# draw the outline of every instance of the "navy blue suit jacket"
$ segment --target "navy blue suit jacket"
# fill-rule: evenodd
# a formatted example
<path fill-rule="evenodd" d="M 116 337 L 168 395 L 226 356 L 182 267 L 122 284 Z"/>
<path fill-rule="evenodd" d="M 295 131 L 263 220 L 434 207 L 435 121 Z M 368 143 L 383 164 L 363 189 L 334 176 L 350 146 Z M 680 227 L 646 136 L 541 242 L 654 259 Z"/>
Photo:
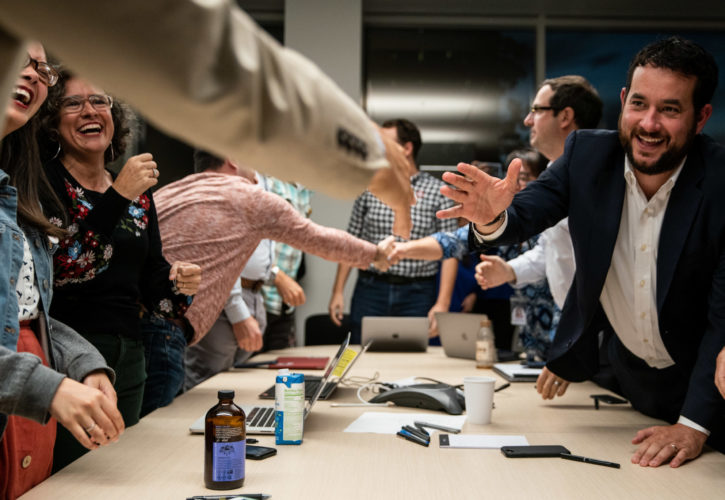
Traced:
<path fill-rule="evenodd" d="M 709 429 L 725 425 L 720 420 L 725 411 L 725 403 L 714 385 L 715 358 L 725 342 L 725 148 L 705 136 L 697 135 L 673 190 L 664 216 L 658 249 L 656 299 L 660 333 L 667 350 L 689 385 L 680 414 Z M 598 369 L 598 332 L 608 324 L 599 300 L 609 268 L 619 228 L 625 193 L 624 154 L 616 131 L 590 130 L 573 132 L 567 140 L 564 154 L 533 183 L 516 195 L 508 211 L 508 225 L 502 237 L 495 241 L 496 245 L 522 241 L 568 216 L 576 262 L 575 278 L 566 300 L 547 365 L 552 371 L 566 380 L 581 381 L 590 378 Z M 471 230 L 470 245 L 481 249 Z"/>

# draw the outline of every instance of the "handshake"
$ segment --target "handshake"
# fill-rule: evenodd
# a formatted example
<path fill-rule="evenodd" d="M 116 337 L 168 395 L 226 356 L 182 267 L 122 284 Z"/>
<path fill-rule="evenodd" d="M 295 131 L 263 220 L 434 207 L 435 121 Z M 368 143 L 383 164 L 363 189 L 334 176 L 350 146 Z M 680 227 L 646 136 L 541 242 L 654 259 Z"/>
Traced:
<path fill-rule="evenodd" d="M 390 266 L 397 264 L 401 259 L 406 258 L 406 253 L 407 243 L 403 242 L 396 242 L 395 237 L 391 235 L 380 241 L 377 245 L 377 251 L 373 265 L 379 270 L 384 272 L 388 270 Z"/>

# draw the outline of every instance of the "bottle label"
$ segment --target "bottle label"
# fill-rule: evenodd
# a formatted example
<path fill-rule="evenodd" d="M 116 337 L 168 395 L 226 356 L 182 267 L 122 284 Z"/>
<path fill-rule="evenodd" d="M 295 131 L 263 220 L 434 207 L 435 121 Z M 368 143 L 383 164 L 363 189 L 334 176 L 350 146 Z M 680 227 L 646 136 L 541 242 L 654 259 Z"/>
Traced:
<path fill-rule="evenodd" d="M 213 457 L 212 461 L 213 473 L 213 481 L 218 482 L 226 482 L 239 480 L 245 478 L 245 469 L 246 439 L 241 439 L 242 433 L 242 429 L 238 427 L 222 426 L 215 426 L 215 438 L 212 449 Z"/>

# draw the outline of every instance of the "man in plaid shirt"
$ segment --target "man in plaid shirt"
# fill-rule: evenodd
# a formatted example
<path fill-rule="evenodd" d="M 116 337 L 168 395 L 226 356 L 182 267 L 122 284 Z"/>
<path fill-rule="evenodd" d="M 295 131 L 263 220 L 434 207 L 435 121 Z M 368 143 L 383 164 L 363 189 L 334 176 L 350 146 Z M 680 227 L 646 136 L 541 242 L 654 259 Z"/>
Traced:
<path fill-rule="evenodd" d="M 390 267 L 387 272 L 382 273 L 372 268 L 359 271 L 351 306 L 351 315 L 352 342 L 359 343 L 362 316 L 427 316 L 431 322 L 429 334 L 436 335 L 434 312 L 448 311 L 457 269 L 457 260 L 451 257 L 441 264 L 440 288 L 436 291 L 437 262 L 405 259 Z M 441 181 L 418 169 L 416 158 L 422 144 L 419 129 L 411 122 L 402 118 L 384 122 L 381 131 L 403 146 L 410 169 L 411 182 L 417 201 L 411 209 L 412 227 L 411 239 L 418 239 L 440 231 L 454 231 L 457 223 L 452 219 L 437 219 L 436 211 L 452 206 L 452 202 L 440 194 Z M 375 243 L 392 234 L 393 212 L 367 190 L 355 200 L 347 232 L 357 237 Z M 339 264 L 329 306 L 330 318 L 340 327 L 343 316 L 344 289 L 351 267 L 343 264 Z"/>

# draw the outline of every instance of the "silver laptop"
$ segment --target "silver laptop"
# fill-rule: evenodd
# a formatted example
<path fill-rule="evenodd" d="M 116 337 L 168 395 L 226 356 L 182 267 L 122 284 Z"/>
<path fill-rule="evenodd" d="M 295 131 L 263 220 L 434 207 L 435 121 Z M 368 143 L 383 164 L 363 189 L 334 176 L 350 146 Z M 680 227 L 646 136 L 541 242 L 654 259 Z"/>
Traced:
<path fill-rule="evenodd" d="M 340 364 L 344 364 L 342 373 L 338 376 L 333 371 L 333 374 L 324 386 L 319 396 L 319 400 L 326 400 L 331 397 L 339 385 L 345 378 L 354 365 L 370 347 L 373 341 L 371 340 L 362 347 L 362 349 L 348 362 L 344 357 Z M 322 383 L 323 377 L 319 376 L 305 374 L 305 395 L 308 400 L 317 392 L 318 388 Z M 268 388 L 258 396 L 261 399 L 275 399 L 275 394 L 276 384 Z"/>
<path fill-rule="evenodd" d="M 373 340 L 370 351 L 393 351 L 426 352 L 428 343 L 428 317 L 375 317 L 370 316 L 362 318 L 361 333 L 363 345 Z"/>
<path fill-rule="evenodd" d="M 275 414 L 274 405 L 240 405 L 246 416 L 246 434 L 274 434 L 275 430 Z M 306 419 L 315 403 L 318 399 L 324 388 L 333 377 L 335 370 L 350 342 L 350 332 L 326 367 L 319 386 L 317 390 L 308 401 L 306 405 L 303 418 Z M 205 415 L 201 415 L 189 428 L 190 433 L 195 434 L 204 434 L 205 426 Z"/>
<path fill-rule="evenodd" d="M 475 344 L 481 320 L 487 319 L 487 315 L 483 314 L 478 314 L 454 312 L 435 312 L 440 339 L 442 345 L 445 353 L 449 357 L 469 359 L 475 359 Z"/>

